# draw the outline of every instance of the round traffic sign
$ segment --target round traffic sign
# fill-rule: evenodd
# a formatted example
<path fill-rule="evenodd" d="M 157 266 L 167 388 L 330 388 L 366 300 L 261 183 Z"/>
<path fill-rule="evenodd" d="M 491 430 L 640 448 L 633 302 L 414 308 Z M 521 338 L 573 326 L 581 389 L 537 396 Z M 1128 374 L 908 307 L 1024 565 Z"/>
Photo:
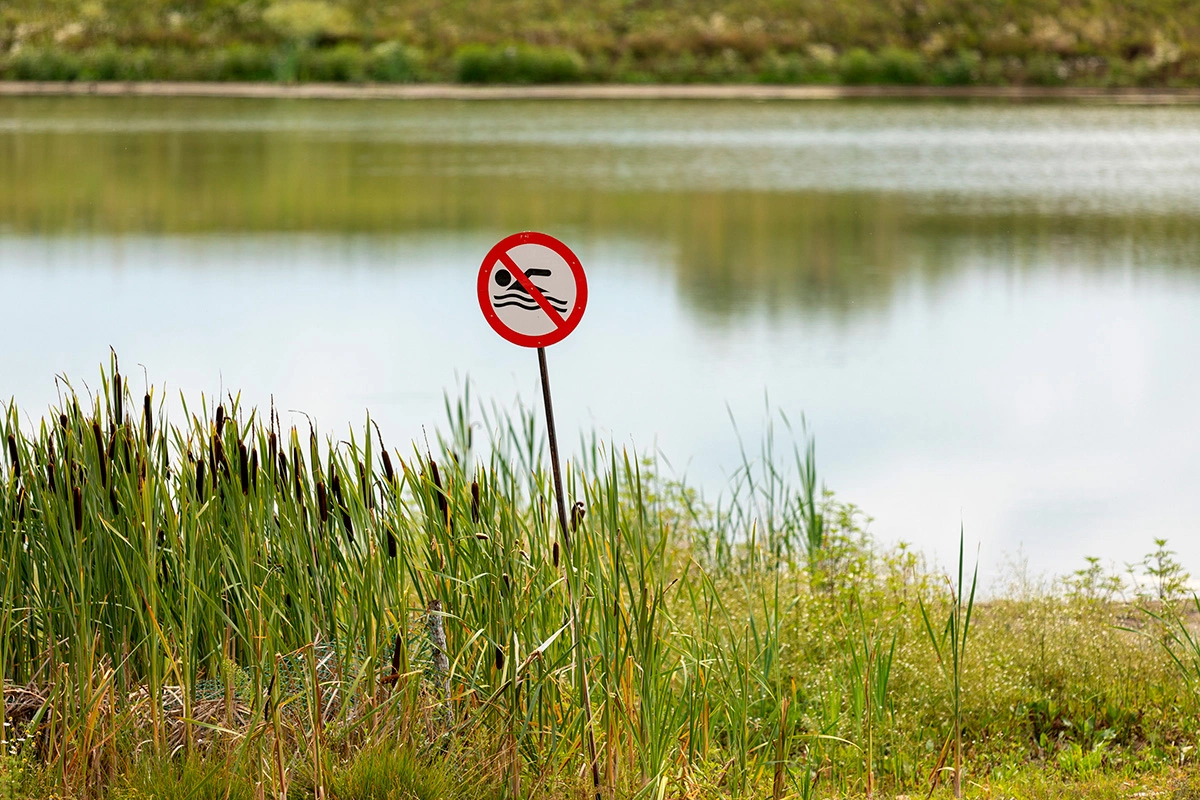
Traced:
<path fill-rule="evenodd" d="M 544 233 L 523 232 L 508 236 L 495 245 L 483 260 L 478 277 L 478 297 L 482 312 L 493 329 L 509 342 L 526 347 L 539 348 L 559 342 L 575 329 L 583 316 L 587 300 L 587 284 L 583 268 L 575 254 L 562 242 Z"/>

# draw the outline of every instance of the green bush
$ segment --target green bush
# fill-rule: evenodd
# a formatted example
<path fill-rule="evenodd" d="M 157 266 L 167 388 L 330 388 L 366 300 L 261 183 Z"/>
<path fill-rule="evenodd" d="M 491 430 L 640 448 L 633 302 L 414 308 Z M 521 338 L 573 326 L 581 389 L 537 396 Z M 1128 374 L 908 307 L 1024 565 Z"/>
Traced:
<path fill-rule="evenodd" d="M 1052 55 L 1038 53 L 1027 58 L 1025 62 L 1025 79 L 1027 83 L 1039 86 L 1059 86 L 1064 85 L 1069 73 L 1060 58 Z"/>
<path fill-rule="evenodd" d="M 805 73 L 803 59 L 793 53 L 783 56 L 772 50 L 763 57 L 758 78 L 759 82 L 781 84 L 802 82 Z"/>
<path fill-rule="evenodd" d="M 165 77 L 159 67 L 158 53 L 147 48 L 139 48 L 131 51 L 123 51 L 116 61 L 116 71 L 115 80 L 126 81 L 140 81 L 158 79 Z"/>
<path fill-rule="evenodd" d="M 10 56 L 4 70 L 5 77 L 15 80 L 38 81 L 74 81 L 80 76 L 81 68 L 80 60 L 75 54 L 55 48 L 31 48 L 21 50 Z"/>
<path fill-rule="evenodd" d="M 760 83 L 783 84 L 816 84 L 833 82 L 833 75 L 828 67 L 817 59 L 804 57 L 796 54 L 790 54 L 783 56 L 773 53 L 769 53 L 763 58 L 758 79 Z"/>
<path fill-rule="evenodd" d="M 264 48 L 242 44 L 234 44 L 217 52 L 207 67 L 212 79 L 222 81 L 255 81 L 270 80 L 273 76 L 273 64 L 272 53 Z"/>
<path fill-rule="evenodd" d="M 712 56 L 704 61 L 702 75 L 703 81 L 716 83 L 733 82 L 746 77 L 747 71 L 745 63 L 738 52 L 730 48 L 727 48 L 720 53 Z"/>
<path fill-rule="evenodd" d="M 81 66 L 79 76 L 80 80 L 95 81 L 108 81 L 117 80 L 122 71 L 121 66 L 123 54 L 114 44 L 108 43 L 101 47 L 82 53 L 80 57 Z"/>
<path fill-rule="evenodd" d="M 649 62 L 654 81 L 665 83 L 681 83 L 696 82 L 701 80 L 701 63 L 692 52 L 685 52 L 675 55 L 663 55 L 655 57 Z"/>
<path fill-rule="evenodd" d="M 378 45 L 370 51 L 369 58 L 366 65 L 367 76 L 371 80 L 383 82 L 413 82 L 421 76 L 424 55 L 418 50 L 403 46 L 399 42 L 391 41 Z"/>
<path fill-rule="evenodd" d="M 1020 61 L 1012 57 L 1006 58 L 993 57 L 982 61 L 980 69 L 980 76 L 979 83 L 983 85 L 1008 85 L 1018 82 L 1021 66 Z"/>
<path fill-rule="evenodd" d="M 459 80 L 466 83 L 561 83 L 581 80 L 584 74 L 584 60 L 576 51 L 565 48 L 524 45 L 492 46 L 482 45 L 469 45 L 458 49 L 455 58 Z"/>
<path fill-rule="evenodd" d="M 981 57 L 976 51 L 962 51 L 951 56 L 944 57 L 936 63 L 933 75 L 933 83 L 946 86 L 960 86 L 978 83 L 981 76 Z"/>
<path fill-rule="evenodd" d="M 851 85 L 861 85 L 879 82 L 880 73 L 879 63 L 876 57 L 864 48 L 853 48 L 841 56 L 837 62 L 837 72 L 841 83 Z"/>
<path fill-rule="evenodd" d="M 360 46 L 350 44 L 341 44 L 331 48 L 302 50 L 299 68 L 299 79 L 323 82 L 365 82 L 367 75 L 367 55 Z"/>
<path fill-rule="evenodd" d="M 884 47 L 878 55 L 878 78 L 881 83 L 904 85 L 914 85 L 926 83 L 926 64 L 921 55 L 912 51 L 894 47 Z"/>

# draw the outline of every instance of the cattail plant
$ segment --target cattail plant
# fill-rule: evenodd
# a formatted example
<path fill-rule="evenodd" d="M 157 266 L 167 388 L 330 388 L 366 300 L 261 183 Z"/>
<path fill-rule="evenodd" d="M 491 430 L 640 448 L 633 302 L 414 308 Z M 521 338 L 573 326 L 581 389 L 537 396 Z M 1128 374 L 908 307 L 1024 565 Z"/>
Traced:
<path fill-rule="evenodd" d="M 324 483 L 318 480 L 316 488 L 318 507 L 320 520 L 323 525 L 327 523 L 329 515 L 327 493 Z"/>
<path fill-rule="evenodd" d="M 241 488 L 244 495 L 249 493 L 250 484 L 249 458 L 247 449 L 244 442 L 238 441 L 238 454 L 239 476 Z"/>

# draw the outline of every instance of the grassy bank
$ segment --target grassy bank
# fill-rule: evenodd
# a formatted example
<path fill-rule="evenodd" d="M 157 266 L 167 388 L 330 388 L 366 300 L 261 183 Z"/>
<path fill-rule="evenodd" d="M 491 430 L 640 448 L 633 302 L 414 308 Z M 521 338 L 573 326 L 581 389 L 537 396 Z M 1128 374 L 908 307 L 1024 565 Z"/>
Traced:
<path fill-rule="evenodd" d="M 0 786 L 20 797 L 579 797 L 590 784 L 593 759 L 605 792 L 620 797 L 820 797 L 950 791 L 957 783 L 971 796 L 1118 797 L 1137 791 L 1189 793 L 1200 711 L 1200 658 L 1184 593 L 1186 574 L 1164 543 L 1122 577 L 1092 564 L 1050 587 L 1016 575 L 1011 589 L 983 602 L 975 598 L 970 553 L 944 575 L 907 549 L 873 546 L 860 511 L 822 490 L 811 444 L 778 449 L 775 431 L 746 459 L 718 504 L 658 475 L 654 463 L 592 441 L 567 465 L 570 529 L 559 532 L 537 422 L 521 415 L 472 420 L 470 401 L 447 405 L 451 423 L 437 445 L 388 450 L 373 424 L 335 436 L 280 427 L 271 409 L 244 409 L 234 397 L 193 403 L 173 425 L 156 391 L 134 390 L 112 362 L 92 397 L 65 390 L 63 404 L 32 425 L 11 407 L 3 420 L 5 462 L 0 493 L 0 667 L 6 684 Z"/>
<path fill-rule="evenodd" d="M 0 10 L 0 78 L 24 80 L 435 81 L 538 83 L 589 81 L 644 82 L 737 82 L 937 85 L 999 85 L 1143 87 L 1200 85 L 1200 19 L 1186 0 L 1047 4 L 1022 0 L 904 2 L 802 2 L 783 4 L 762 0 L 693 3 L 594 1 L 583 3 L 484 0 L 470 3 L 408 0 L 385 4 L 364 0 L 253 0 L 234 4 L 213 0 L 125 2 L 15 0 Z"/>

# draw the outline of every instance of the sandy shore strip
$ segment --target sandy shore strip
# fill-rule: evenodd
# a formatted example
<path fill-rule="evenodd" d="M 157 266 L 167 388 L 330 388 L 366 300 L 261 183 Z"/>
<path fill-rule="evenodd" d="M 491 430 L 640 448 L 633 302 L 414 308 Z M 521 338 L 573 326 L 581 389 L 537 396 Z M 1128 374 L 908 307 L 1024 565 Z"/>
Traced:
<path fill-rule="evenodd" d="M 975 87 L 770 85 L 746 84 L 693 85 L 582 84 L 522 86 L 489 86 L 450 84 L 341 84 L 319 83 L 295 84 L 211 82 L 38 82 L 0 81 L 0 96 L 135 96 L 315 99 L 476 100 L 824 100 L 853 99 L 963 99 L 1034 101 L 1043 100 L 1153 105 L 1200 104 L 1200 88 L 1178 89 L 1111 89 L 1080 87 Z"/>

